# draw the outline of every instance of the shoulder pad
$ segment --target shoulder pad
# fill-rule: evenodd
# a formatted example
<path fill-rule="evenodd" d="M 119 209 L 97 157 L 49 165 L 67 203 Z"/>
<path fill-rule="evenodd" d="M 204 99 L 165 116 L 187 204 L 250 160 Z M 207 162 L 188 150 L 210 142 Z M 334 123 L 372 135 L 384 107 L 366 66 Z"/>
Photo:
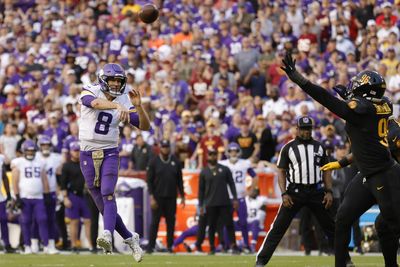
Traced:
<path fill-rule="evenodd" d="M 349 108 L 360 114 L 367 113 L 370 108 L 371 108 L 372 105 L 373 104 L 368 101 L 364 99 L 357 98 L 353 98 L 351 99 L 346 101 Z"/>
<path fill-rule="evenodd" d="M 88 91 L 94 94 L 95 95 L 96 95 L 97 91 L 101 89 L 99 87 L 98 85 L 88 84 L 83 86 L 83 91 Z"/>

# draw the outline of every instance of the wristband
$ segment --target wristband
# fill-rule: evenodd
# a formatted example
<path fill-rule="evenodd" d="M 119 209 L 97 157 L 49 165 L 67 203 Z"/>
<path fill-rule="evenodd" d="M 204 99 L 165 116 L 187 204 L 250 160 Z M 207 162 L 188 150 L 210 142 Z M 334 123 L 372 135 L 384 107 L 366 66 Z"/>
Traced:
<path fill-rule="evenodd" d="M 282 198 L 284 195 L 288 195 L 287 191 L 286 191 L 282 193 L 281 196 Z"/>
<path fill-rule="evenodd" d="M 11 200 L 12 196 L 11 198 L 11 193 L 8 192 L 7 195 L 7 200 Z"/>
<path fill-rule="evenodd" d="M 20 199 L 20 195 L 18 194 L 16 194 L 16 198 L 17 200 Z"/>
<path fill-rule="evenodd" d="M 346 158 L 348 157 L 344 157 L 344 158 L 338 161 L 338 163 L 339 163 L 341 167 L 345 167 L 349 165 L 350 165 L 350 161 Z"/>

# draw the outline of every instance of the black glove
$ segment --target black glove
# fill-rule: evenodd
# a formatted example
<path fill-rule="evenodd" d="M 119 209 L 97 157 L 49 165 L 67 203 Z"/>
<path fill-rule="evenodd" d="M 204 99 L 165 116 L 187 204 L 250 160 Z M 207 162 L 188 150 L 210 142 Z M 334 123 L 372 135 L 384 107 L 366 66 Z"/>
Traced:
<path fill-rule="evenodd" d="M 287 75 L 292 81 L 300 86 L 300 87 L 305 85 L 308 81 L 308 80 L 299 73 L 296 69 L 295 65 L 296 61 L 294 60 L 293 59 L 290 53 L 291 52 L 286 52 L 285 58 L 282 60 L 282 64 L 281 69 L 285 71 Z"/>
<path fill-rule="evenodd" d="M 46 206 L 50 206 L 52 201 L 51 202 L 52 198 L 51 200 L 51 194 L 49 193 L 44 193 L 43 196 L 44 198 L 44 202 Z"/>
<path fill-rule="evenodd" d="M 19 195 L 20 194 L 16 194 L 15 208 L 20 209 L 22 210 L 24 206 L 24 204 L 22 200 Z"/>
<path fill-rule="evenodd" d="M 347 100 L 349 98 L 350 94 L 350 93 L 344 85 L 337 85 L 333 87 L 333 89 L 342 99 Z"/>

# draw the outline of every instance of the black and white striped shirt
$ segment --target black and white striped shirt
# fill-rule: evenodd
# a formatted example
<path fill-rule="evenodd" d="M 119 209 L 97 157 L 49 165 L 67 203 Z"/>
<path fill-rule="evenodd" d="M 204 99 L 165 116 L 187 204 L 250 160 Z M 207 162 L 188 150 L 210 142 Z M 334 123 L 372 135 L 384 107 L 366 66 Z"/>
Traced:
<path fill-rule="evenodd" d="M 329 162 L 327 157 L 326 152 L 321 143 L 313 139 L 307 142 L 297 138 L 290 141 L 281 149 L 277 164 L 279 168 L 288 170 L 286 176 L 289 183 L 300 184 L 314 184 L 322 182 L 322 171 L 320 171 L 320 167 Z"/>

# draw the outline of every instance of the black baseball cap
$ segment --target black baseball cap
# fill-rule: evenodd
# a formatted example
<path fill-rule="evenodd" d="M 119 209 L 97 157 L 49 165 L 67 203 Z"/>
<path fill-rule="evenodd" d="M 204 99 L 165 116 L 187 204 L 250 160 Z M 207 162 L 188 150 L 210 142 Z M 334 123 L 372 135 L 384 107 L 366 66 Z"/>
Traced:
<path fill-rule="evenodd" d="M 313 126 L 313 122 L 312 118 L 311 118 L 308 116 L 302 116 L 304 117 L 300 117 L 297 122 L 297 127 L 302 128 L 312 128 Z"/>
<path fill-rule="evenodd" d="M 163 139 L 160 143 L 161 147 L 170 147 L 170 143 L 169 140 L 164 139 L 164 141 Z"/>

